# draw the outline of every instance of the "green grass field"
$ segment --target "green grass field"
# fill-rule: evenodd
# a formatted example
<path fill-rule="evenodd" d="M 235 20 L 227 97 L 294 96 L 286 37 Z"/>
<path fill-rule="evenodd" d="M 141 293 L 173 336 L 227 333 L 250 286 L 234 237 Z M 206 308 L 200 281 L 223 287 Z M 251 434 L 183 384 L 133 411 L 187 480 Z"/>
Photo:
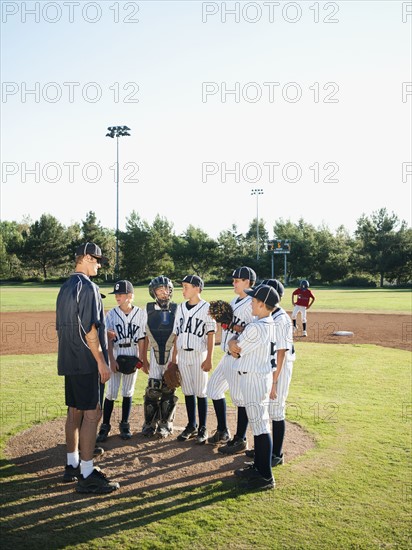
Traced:
<path fill-rule="evenodd" d="M 60 496 L 61 486 L 54 481 L 23 474 L 1 456 L 2 548 L 74 548 L 78 549 L 153 548 L 226 548 L 230 549 L 263 548 L 408 548 L 410 543 L 411 465 L 410 354 L 404 351 L 365 345 L 330 345 L 298 342 L 295 370 L 288 402 L 288 419 L 299 423 L 313 435 L 317 442 L 316 448 L 288 464 L 275 470 L 277 489 L 268 493 L 242 494 L 230 476 L 225 481 L 207 485 L 197 484 L 180 492 L 166 487 L 156 491 L 86 498 Z M 34 356 L 5 356 L 1 358 L 2 451 L 9 435 L 64 414 L 62 381 L 56 374 L 56 358 L 54 354 Z M 139 377 L 134 403 L 141 402 L 146 377 Z"/>
<path fill-rule="evenodd" d="M 336 289 L 312 288 L 316 300 L 312 310 L 358 311 L 379 312 L 410 313 L 412 309 L 412 291 L 405 289 L 390 290 L 386 289 Z M 41 285 L 22 285 L 20 286 L 0 286 L 0 294 L 1 312 L 12 311 L 50 311 L 54 310 L 59 287 L 55 286 L 46 287 Z M 206 287 L 202 294 L 204 300 L 223 299 L 230 301 L 234 296 L 233 287 Z M 135 287 L 135 304 L 142 306 L 151 300 L 147 287 Z M 102 286 L 101 290 L 106 296 L 104 303 L 105 309 L 110 309 L 116 305 L 114 296 L 107 293 L 112 291 L 114 287 Z M 286 309 L 291 309 L 291 294 L 294 288 L 287 288 L 282 302 Z M 176 286 L 174 293 L 174 300 L 179 303 L 183 300 L 181 288 Z"/>

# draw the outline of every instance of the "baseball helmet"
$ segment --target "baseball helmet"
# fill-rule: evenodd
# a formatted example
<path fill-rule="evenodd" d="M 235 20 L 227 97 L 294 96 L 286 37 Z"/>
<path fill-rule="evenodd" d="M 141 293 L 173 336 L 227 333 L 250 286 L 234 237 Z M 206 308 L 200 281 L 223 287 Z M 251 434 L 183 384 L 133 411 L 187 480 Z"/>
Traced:
<path fill-rule="evenodd" d="M 284 293 L 284 286 L 279 280 L 275 279 L 265 279 L 267 280 L 263 280 L 261 284 L 270 286 L 274 288 L 278 293 L 278 294 L 281 299 Z"/>
<path fill-rule="evenodd" d="M 256 274 L 254 270 L 249 267 L 245 266 L 243 266 L 234 270 L 232 274 L 232 278 L 249 280 L 252 286 L 255 284 L 256 280 Z"/>
<path fill-rule="evenodd" d="M 302 280 L 300 283 L 300 288 L 303 290 L 309 288 L 309 281 L 307 280 Z"/>
<path fill-rule="evenodd" d="M 149 291 L 150 295 L 158 304 L 162 309 L 167 308 L 172 297 L 174 287 L 172 281 L 167 277 L 161 275 L 151 280 L 149 284 Z M 157 297 L 155 291 L 158 287 L 166 287 L 169 292 L 167 299 L 162 300 Z"/>

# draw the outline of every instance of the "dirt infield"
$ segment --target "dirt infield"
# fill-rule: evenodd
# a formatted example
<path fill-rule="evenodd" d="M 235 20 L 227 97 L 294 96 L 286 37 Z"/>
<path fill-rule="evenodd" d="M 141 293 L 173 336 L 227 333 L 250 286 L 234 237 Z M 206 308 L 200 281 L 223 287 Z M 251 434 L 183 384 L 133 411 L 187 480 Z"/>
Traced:
<path fill-rule="evenodd" d="M 105 454 L 96 460 L 104 467 L 106 473 L 121 483 L 120 492 L 148 490 L 164 487 L 182 487 L 187 485 L 209 483 L 231 476 L 234 469 L 242 466 L 246 455 L 223 456 L 217 452 L 217 448 L 209 445 L 198 446 L 192 441 L 181 443 L 176 440 L 176 435 L 186 425 L 186 414 L 184 404 L 179 402 L 175 424 L 175 432 L 172 437 L 162 440 L 144 438 L 139 432 L 143 422 L 142 406 L 133 406 L 131 424 L 134 435 L 130 441 L 125 442 L 118 437 L 116 409 L 113 414 L 113 432 L 104 444 Z M 412 324 L 410 315 L 390 314 L 363 314 L 328 312 L 312 312 L 309 319 L 307 338 L 302 338 L 300 330 L 295 339 L 310 342 L 372 344 L 407 350 L 411 350 L 412 336 Z M 62 467 L 65 461 L 64 418 L 32 427 L 10 439 L 5 452 L 7 457 L 24 471 L 37 476 L 49 484 L 58 483 L 62 474 Z M 52 353 L 57 351 L 54 311 L 34 313 L 4 313 L 1 317 L 1 328 L 2 354 L 29 354 Z M 297 424 L 288 421 L 284 449 L 287 463 L 315 446 L 313 438 Z M 228 426 L 234 434 L 236 424 L 236 411 L 228 409 Z M 211 406 L 208 417 L 208 427 L 211 431 L 215 426 L 215 415 Z M 73 498 L 73 485 L 62 486 L 62 491 L 67 492 L 69 498 Z M 336 331 L 353 331 L 353 336 L 333 336 Z M 249 443 L 253 442 L 252 435 L 248 432 Z"/>
<path fill-rule="evenodd" d="M 305 340 L 311 342 L 336 343 L 354 343 L 359 344 L 366 343 L 407 350 L 412 350 L 412 320 L 410 315 L 400 314 L 350 313 L 328 312 L 309 312 L 308 317 L 308 336 Z M 29 313 L 1 313 L 1 355 L 53 353 L 57 352 L 57 338 L 55 328 L 55 312 L 33 312 Z M 335 331 L 350 331 L 354 333 L 352 337 L 344 336 L 332 336 Z M 300 339 L 300 331 L 295 338 Z"/>

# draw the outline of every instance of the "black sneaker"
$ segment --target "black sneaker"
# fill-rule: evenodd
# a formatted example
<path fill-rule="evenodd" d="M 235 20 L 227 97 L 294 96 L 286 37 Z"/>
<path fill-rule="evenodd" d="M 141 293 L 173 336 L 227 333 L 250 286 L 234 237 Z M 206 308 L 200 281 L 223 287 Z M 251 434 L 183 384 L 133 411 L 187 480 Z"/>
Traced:
<path fill-rule="evenodd" d="M 243 439 L 237 436 L 229 441 L 223 446 L 218 449 L 218 452 L 224 454 L 231 455 L 235 454 L 240 453 L 246 450 L 247 446 L 247 442 Z"/>
<path fill-rule="evenodd" d="M 156 430 L 152 425 L 144 425 L 142 429 L 142 435 L 146 437 L 151 437 L 155 434 Z"/>
<path fill-rule="evenodd" d="M 248 479 L 252 477 L 257 477 L 255 476 L 260 475 L 255 466 L 254 463 L 251 464 L 243 468 L 238 469 L 234 471 L 234 474 L 239 477 Z"/>
<path fill-rule="evenodd" d="M 254 476 L 241 482 L 240 487 L 245 490 L 269 490 L 275 488 L 275 482 L 273 477 L 269 479 L 265 479 L 264 477 L 259 474 L 258 476 Z"/>
<path fill-rule="evenodd" d="M 79 466 L 75 467 L 68 465 L 65 466 L 65 470 L 63 476 L 62 481 L 66 483 L 70 482 L 74 482 L 78 480 L 80 475 L 80 463 Z"/>
<path fill-rule="evenodd" d="M 106 441 L 111 428 L 111 425 L 109 424 L 102 424 L 98 433 L 96 440 L 96 442 L 102 442 Z"/>
<path fill-rule="evenodd" d="M 120 436 L 121 438 L 125 440 L 131 439 L 132 435 L 130 429 L 130 424 L 127 422 L 122 422 L 119 424 Z"/>
<path fill-rule="evenodd" d="M 283 454 L 278 457 L 273 455 L 272 454 L 271 466 L 274 467 L 278 466 L 279 465 L 283 465 L 284 461 L 283 456 Z"/>
<path fill-rule="evenodd" d="M 93 456 L 100 456 L 104 454 L 104 449 L 102 447 L 96 446 L 95 447 L 93 452 Z"/>
<path fill-rule="evenodd" d="M 206 428 L 205 426 L 201 426 L 198 431 L 197 437 L 196 440 L 196 444 L 205 444 L 206 441 L 208 437 L 208 433 Z"/>
<path fill-rule="evenodd" d="M 172 434 L 172 430 L 169 429 L 165 426 L 158 426 L 154 435 L 158 438 L 160 439 L 164 439 L 168 437 Z"/>
<path fill-rule="evenodd" d="M 110 482 L 104 473 L 97 467 L 95 467 L 90 475 L 86 479 L 80 474 L 78 482 L 76 487 L 76 491 L 80 493 L 107 494 L 119 489 L 119 483 L 115 482 Z"/>
<path fill-rule="evenodd" d="M 216 430 L 212 436 L 208 438 L 207 443 L 208 441 L 208 444 L 216 445 L 220 443 L 227 443 L 230 439 L 230 433 L 228 429 L 224 430 Z"/>
<path fill-rule="evenodd" d="M 245 451 L 245 455 L 249 458 L 254 458 L 255 454 L 255 453 L 254 449 L 250 449 L 252 450 L 247 450 Z"/>
<path fill-rule="evenodd" d="M 182 433 L 177 436 L 177 440 L 180 441 L 185 441 L 189 439 L 197 436 L 197 426 L 195 427 L 191 425 L 188 424 Z"/>

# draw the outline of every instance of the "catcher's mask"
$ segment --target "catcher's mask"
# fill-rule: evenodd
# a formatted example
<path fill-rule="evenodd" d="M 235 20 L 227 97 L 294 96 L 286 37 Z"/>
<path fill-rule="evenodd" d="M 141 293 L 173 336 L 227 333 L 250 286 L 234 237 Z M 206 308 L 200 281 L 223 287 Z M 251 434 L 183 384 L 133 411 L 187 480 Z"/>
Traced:
<path fill-rule="evenodd" d="M 300 288 L 303 290 L 309 288 L 309 281 L 305 280 L 302 280 L 300 283 Z"/>
<path fill-rule="evenodd" d="M 169 278 L 162 275 L 155 278 L 149 283 L 149 290 L 150 296 L 154 299 L 161 309 L 167 309 L 171 300 L 173 292 L 173 283 Z M 161 287 L 163 287 L 167 290 L 165 298 L 160 298 L 156 296 L 155 290 Z"/>
<path fill-rule="evenodd" d="M 232 278 L 241 279 L 245 279 L 250 281 L 250 285 L 251 287 L 255 284 L 256 280 L 256 274 L 254 270 L 249 267 L 245 266 L 243 266 L 234 270 L 232 274 Z"/>

